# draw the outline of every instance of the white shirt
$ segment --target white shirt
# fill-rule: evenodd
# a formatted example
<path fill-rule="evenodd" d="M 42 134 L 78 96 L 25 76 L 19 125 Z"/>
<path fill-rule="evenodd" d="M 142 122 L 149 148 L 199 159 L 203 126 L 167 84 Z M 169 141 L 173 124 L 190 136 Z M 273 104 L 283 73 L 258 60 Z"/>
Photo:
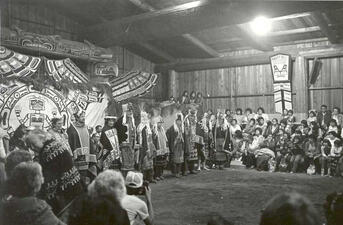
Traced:
<path fill-rule="evenodd" d="M 130 222 L 131 225 L 141 225 L 145 224 L 144 221 L 146 219 L 149 217 L 149 214 L 147 206 L 145 202 L 137 197 L 132 195 L 126 195 L 122 200 L 121 205 L 122 203 L 122 206 L 127 212 Z"/>

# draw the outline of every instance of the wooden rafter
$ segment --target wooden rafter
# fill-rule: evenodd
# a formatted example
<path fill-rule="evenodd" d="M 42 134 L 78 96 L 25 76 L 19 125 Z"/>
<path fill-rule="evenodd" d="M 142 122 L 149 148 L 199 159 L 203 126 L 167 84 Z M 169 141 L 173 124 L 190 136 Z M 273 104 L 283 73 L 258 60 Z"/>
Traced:
<path fill-rule="evenodd" d="M 318 11 L 314 11 L 316 12 L 312 12 L 311 15 L 313 19 L 317 24 L 320 28 L 324 35 L 328 37 L 329 41 L 333 44 L 334 44 L 338 43 L 338 39 L 335 33 L 325 20 L 325 19 L 322 13 Z"/>
<path fill-rule="evenodd" d="M 167 61 L 172 62 L 170 61 L 175 61 L 175 58 L 167 53 L 150 44 L 146 42 L 142 43 L 139 43 L 139 45 L 146 49 L 157 56 L 162 58 Z"/>
<path fill-rule="evenodd" d="M 205 52 L 209 55 L 215 57 L 219 57 L 220 55 L 217 51 L 212 48 L 204 43 L 202 41 L 190 34 L 182 34 L 182 37 Z M 157 10 L 143 0 L 128 0 L 136 6 L 146 11 L 150 11 L 151 12 Z"/>
<path fill-rule="evenodd" d="M 319 10 L 323 4 L 314 2 L 288 2 L 284 1 L 280 2 L 260 2 L 257 4 L 253 2 L 219 1 L 201 1 L 193 2 L 165 9 L 158 10 L 107 22 L 90 27 L 86 32 L 88 34 L 88 38 L 99 45 L 108 46 L 125 43 L 139 42 L 175 36 L 179 36 L 183 34 L 197 32 L 206 29 L 238 24 L 248 22 L 256 16 L 254 12 L 259 11 L 267 16 L 271 18 L 290 15 L 290 14 L 303 13 L 305 9 L 309 11 Z M 334 8 L 333 4 L 326 6 L 326 9 Z"/>
<path fill-rule="evenodd" d="M 258 37 L 254 35 L 253 34 L 246 25 L 239 25 L 235 27 L 238 32 L 239 32 L 241 37 L 246 44 L 255 49 L 263 51 L 272 51 L 273 49 L 273 47 L 266 43 L 262 37 Z"/>
<path fill-rule="evenodd" d="M 180 60 L 176 62 L 164 64 L 159 64 L 154 67 L 156 72 L 171 70 L 180 71 L 192 71 L 197 70 L 212 69 L 233 67 L 254 65 L 265 64 L 270 64 L 270 56 L 274 55 L 278 53 L 286 53 L 292 55 L 292 57 L 299 56 L 303 56 L 308 59 L 311 59 L 316 57 L 320 58 L 331 57 L 335 57 L 342 56 L 343 48 L 343 44 L 337 44 L 335 45 L 314 47 L 297 49 L 292 49 L 288 51 L 283 50 L 279 52 L 280 51 L 272 51 L 256 54 L 243 55 L 235 56 L 226 56 L 219 58 L 197 59 L 188 59 Z"/>

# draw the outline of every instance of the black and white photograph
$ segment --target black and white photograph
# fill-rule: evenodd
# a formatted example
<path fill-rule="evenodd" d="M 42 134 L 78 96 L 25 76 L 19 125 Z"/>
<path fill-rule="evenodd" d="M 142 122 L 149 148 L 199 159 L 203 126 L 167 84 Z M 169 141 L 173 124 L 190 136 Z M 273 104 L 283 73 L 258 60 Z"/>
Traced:
<path fill-rule="evenodd" d="M 343 1 L 229 0 L 0 0 L 0 225 L 343 225 Z"/>

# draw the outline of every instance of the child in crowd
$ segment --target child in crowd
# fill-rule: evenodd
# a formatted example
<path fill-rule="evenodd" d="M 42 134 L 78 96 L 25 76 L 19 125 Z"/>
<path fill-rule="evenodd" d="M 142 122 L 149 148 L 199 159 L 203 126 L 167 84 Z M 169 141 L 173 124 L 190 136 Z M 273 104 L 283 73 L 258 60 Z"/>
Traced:
<path fill-rule="evenodd" d="M 308 116 L 307 121 L 309 127 L 310 125 L 310 123 L 315 122 L 317 122 L 317 119 L 315 110 L 310 110 L 308 114 Z"/>
<path fill-rule="evenodd" d="M 241 108 L 237 108 L 236 111 L 236 113 L 233 118 L 236 119 L 238 125 L 241 125 L 243 121 L 244 118 L 243 113 Z"/>
<path fill-rule="evenodd" d="M 329 140 L 328 139 L 324 139 L 322 142 L 321 149 L 321 174 L 322 176 L 326 176 L 328 173 L 329 156 L 331 151 L 331 144 Z"/>
<path fill-rule="evenodd" d="M 336 132 L 338 135 L 339 129 L 337 125 L 337 121 L 335 119 L 331 119 L 329 125 L 327 132 L 328 133 L 332 131 Z"/>
<path fill-rule="evenodd" d="M 232 119 L 230 126 L 230 133 L 231 135 L 235 134 L 236 131 L 241 131 L 241 128 L 237 122 L 237 121 L 236 119 Z"/>
<path fill-rule="evenodd" d="M 264 134 L 267 127 L 267 123 L 266 125 L 264 118 L 263 117 L 259 117 L 257 120 L 257 123 L 256 128 L 260 128 L 261 130 L 261 135 L 262 135 Z"/>
<path fill-rule="evenodd" d="M 337 170 L 337 167 L 339 160 L 342 156 L 342 141 L 340 140 L 336 140 L 335 139 L 333 148 L 331 149 L 330 156 L 330 176 L 339 176 L 339 174 Z"/>
<path fill-rule="evenodd" d="M 289 170 L 292 174 L 293 173 L 299 172 L 303 158 L 304 152 L 302 146 L 301 140 L 301 136 L 295 135 L 297 136 L 294 136 L 291 147 L 291 156 L 292 154 L 290 161 Z"/>
<path fill-rule="evenodd" d="M 280 130 L 282 134 L 279 136 L 279 140 L 276 143 L 275 149 L 276 155 L 276 162 L 275 171 L 286 172 L 287 170 L 287 163 L 289 156 L 290 142 L 288 133 L 285 133 L 281 130 Z"/>
<path fill-rule="evenodd" d="M 255 128 L 256 122 L 257 121 L 253 118 L 252 117 L 249 121 L 249 125 L 248 123 L 247 126 L 244 128 L 243 133 L 250 135 L 252 135 L 254 133 L 256 126 Z"/>
<path fill-rule="evenodd" d="M 309 174 L 320 174 L 320 163 L 319 161 L 320 157 L 320 153 L 316 137 L 314 136 L 309 136 L 304 145 L 304 154 L 305 152 L 304 160 L 304 169 L 307 171 L 311 170 L 311 173 Z M 314 172 L 313 170 L 314 167 Z"/>
<path fill-rule="evenodd" d="M 245 115 L 243 117 L 242 123 L 242 127 L 243 129 L 247 126 L 251 119 L 253 119 L 255 115 L 253 113 L 251 109 L 252 108 L 247 108 L 245 111 Z"/>

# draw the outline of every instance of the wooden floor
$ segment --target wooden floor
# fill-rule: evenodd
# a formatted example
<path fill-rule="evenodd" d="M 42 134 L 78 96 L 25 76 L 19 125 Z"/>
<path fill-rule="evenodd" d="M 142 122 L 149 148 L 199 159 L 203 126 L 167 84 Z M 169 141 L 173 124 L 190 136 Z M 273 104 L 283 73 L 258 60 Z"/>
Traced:
<path fill-rule="evenodd" d="M 343 179 L 315 176 L 311 176 L 304 174 L 294 174 L 280 173 L 258 172 L 254 170 L 241 169 L 212 170 L 195 175 L 191 175 L 181 178 L 169 178 L 156 184 L 151 184 L 153 192 L 153 204 L 155 211 L 155 222 L 159 225 L 190 225 L 201 224 L 205 225 L 211 215 L 218 214 L 222 215 L 237 225 L 254 225 L 258 224 L 261 210 L 269 199 L 273 196 L 279 193 L 292 191 L 296 191 L 308 197 L 313 203 L 324 219 L 322 206 L 328 193 L 343 189 Z"/>

